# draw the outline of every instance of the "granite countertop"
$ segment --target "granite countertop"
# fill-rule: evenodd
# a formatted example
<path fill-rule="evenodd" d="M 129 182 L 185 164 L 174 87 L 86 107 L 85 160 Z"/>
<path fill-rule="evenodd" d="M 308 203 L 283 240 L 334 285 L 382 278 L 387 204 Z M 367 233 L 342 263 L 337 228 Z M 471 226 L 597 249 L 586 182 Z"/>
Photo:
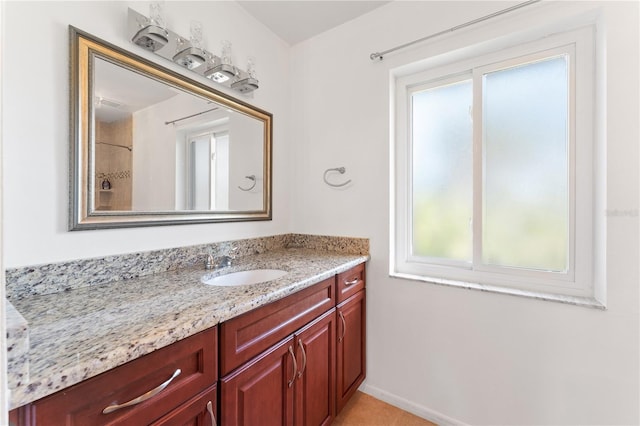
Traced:
<path fill-rule="evenodd" d="M 11 301 L 28 325 L 28 333 L 15 332 L 15 339 L 8 337 L 8 347 L 24 347 L 20 340 L 27 333 L 27 353 L 23 362 L 9 363 L 9 382 L 15 384 L 10 394 L 10 409 L 21 406 L 106 371 L 262 305 L 279 299 L 368 260 L 368 255 L 338 253 L 302 248 L 284 248 L 263 253 L 240 257 L 232 266 L 214 274 L 253 269 L 284 269 L 289 273 L 278 280 L 248 286 L 228 287 L 209 286 L 201 283 L 202 276 L 213 272 L 193 267 L 50 294 L 36 295 Z M 28 363 L 28 374 L 24 376 L 24 361 Z M 16 321 L 18 332 L 25 323 Z"/>

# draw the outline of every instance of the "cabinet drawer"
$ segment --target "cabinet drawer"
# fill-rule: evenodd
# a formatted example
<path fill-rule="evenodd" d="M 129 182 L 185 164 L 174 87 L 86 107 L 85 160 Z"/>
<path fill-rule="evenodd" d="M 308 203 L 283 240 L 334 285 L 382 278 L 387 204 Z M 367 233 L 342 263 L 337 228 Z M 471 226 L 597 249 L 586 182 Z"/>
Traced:
<path fill-rule="evenodd" d="M 220 329 L 220 374 L 224 376 L 252 358 L 281 340 L 323 313 L 334 307 L 335 303 L 335 276 L 284 298 L 246 313 L 221 324 Z"/>
<path fill-rule="evenodd" d="M 365 287 L 365 264 L 363 263 L 337 275 L 337 303 L 341 303 Z"/>
<path fill-rule="evenodd" d="M 27 416 L 31 424 L 44 425 L 62 425 L 149 424 L 213 384 L 217 379 L 217 328 L 212 328 L 163 348 L 109 371 L 42 399 L 25 408 L 29 411 Z M 154 389 L 158 389 L 169 381 L 165 388 L 145 401 L 104 414 L 103 408 L 129 402 Z M 181 373 L 175 375 L 179 368 Z"/>

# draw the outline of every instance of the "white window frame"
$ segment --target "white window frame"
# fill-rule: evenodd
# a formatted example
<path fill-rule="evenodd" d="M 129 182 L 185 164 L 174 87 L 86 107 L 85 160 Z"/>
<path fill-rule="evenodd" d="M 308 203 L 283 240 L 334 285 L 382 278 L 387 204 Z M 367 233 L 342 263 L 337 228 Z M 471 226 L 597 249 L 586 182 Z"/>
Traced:
<path fill-rule="evenodd" d="M 594 287 L 594 176 L 596 168 L 594 162 L 595 142 L 595 26 L 590 25 L 574 30 L 556 34 L 495 52 L 476 56 L 400 76 L 392 80 L 393 101 L 391 156 L 391 235 L 390 276 L 526 296 L 598 307 L 604 306 L 594 297 L 598 292 Z M 473 97 L 473 123 L 481 123 L 482 105 L 482 74 L 522 63 L 523 59 L 531 62 L 559 54 L 567 54 L 569 58 L 569 87 L 571 95 L 569 101 L 569 199 L 568 272 L 561 273 L 482 265 L 463 265 L 445 261 L 431 262 L 411 256 L 412 168 L 410 131 L 411 127 L 410 100 L 414 91 L 467 79 L 474 78 Z M 473 258 L 479 259 L 482 241 L 480 235 L 483 203 L 475 197 L 482 197 L 482 153 L 473 155 L 473 191 L 474 195 L 473 240 Z M 473 126 L 473 151 L 482 150 L 482 124 Z"/>

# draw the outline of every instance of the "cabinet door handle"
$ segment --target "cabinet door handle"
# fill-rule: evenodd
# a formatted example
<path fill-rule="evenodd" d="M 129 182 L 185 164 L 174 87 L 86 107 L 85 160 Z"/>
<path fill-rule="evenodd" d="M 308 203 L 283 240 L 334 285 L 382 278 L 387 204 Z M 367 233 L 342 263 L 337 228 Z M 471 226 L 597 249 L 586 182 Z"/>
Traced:
<path fill-rule="evenodd" d="M 342 336 L 339 337 L 338 342 L 341 343 L 344 339 L 346 332 L 346 321 L 342 312 L 343 311 L 338 311 L 338 313 L 342 323 L 343 333 L 342 331 Z"/>
<path fill-rule="evenodd" d="M 216 426 L 217 424 L 217 422 L 215 416 L 213 412 L 212 402 L 210 401 L 207 402 L 206 408 L 211 418 L 211 424 L 212 426 Z"/>
<path fill-rule="evenodd" d="M 350 286 L 355 284 L 358 283 L 359 279 L 358 277 L 357 277 L 350 281 L 345 281 L 344 284 L 346 286 Z"/>
<path fill-rule="evenodd" d="M 291 380 L 288 381 L 288 388 L 292 387 L 293 384 L 296 377 L 297 369 L 297 362 L 292 346 L 289 346 L 288 351 L 290 354 L 292 358 L 293 362 L 293 372 Z"/>
<path fill-rule="evenodd" d="M 105 408 L 102 412 L 104 414 L 108 414 L 117 410 L 127 407 L 139 404 L 155 396 L 165 389 L 177 376 L 181 374 L 181 369 L 176 369 L 172 376 L 166 381 L 155 388 L 138 397 L 131 400 L 123 404 L 111 405 Z"/>
<path fill-rule="evenodd" d="M 302 353 L 303 357 L 303 363 L 302 367 L 298 373 L 297 378 L 301 378 L 304 371 L 305 371 L 307 363 L 307 359 L 306 352 L 304 348 L 304 346 L 301 340 L 298 340 L 298 345 Z"/>

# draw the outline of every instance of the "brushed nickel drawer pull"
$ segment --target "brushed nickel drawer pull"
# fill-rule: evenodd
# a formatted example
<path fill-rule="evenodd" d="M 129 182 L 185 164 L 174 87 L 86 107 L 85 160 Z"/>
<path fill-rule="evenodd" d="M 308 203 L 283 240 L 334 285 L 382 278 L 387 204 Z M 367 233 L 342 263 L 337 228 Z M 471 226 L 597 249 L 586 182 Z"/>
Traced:
<path fill-rule="evenodd" d="M 211 418 L 211 424 L 212 426 L 216 426 L 217 422 L 215 416 L 213 412 L 212 402 L 210 401 L 207 402 L 206 408 Z"/>
<path fill-rule="evenodd" d="M 307 363 L 307 359 L 306 352 L 304 348 L 304 346 L 301 340 L 298 340 L 298 345 L 302 352 L 303 358 L 303 363 L 302 367 L 298 373 L 297 377 L 298 377 L 299 380 L 302 376 L 304 371 L 305 371 Z"/>
<path fill-rule="evenodd" d="M 155 396 L 166 388 L 177 376 L 181 374 L 181 369 L 176 369 L 172 376 L 166 381 L 155 388 L 138 397 L 131 400 L 123 404 L 111 405 L 105 408 L 102 412 L 104 414 L 108 414 L 123 408 L 139 404 Z"/>
<path fill-rule="evenodd" d="M 356 278 L 350 281 L 345 281 L 344 284 L 346 286 L 350 286 L 355 284 L 358 283 L 359 279 L 357 276 Z"/>
<path fill-rule="evenodd" d="M 288 388 L 292 387 L 293 384 L 296 377 L 297 369 L 297 362 L 292 346 L 289 346 L 288 351 L 291 355 L 293 362 L 293 374 L 291 380 L 288 381 Z"/>
<path fill-rule="evenodd" d="M 341 320 L 343 327 L 343 332 L 341 337 L 339 337 L 338 342 L 341 343 L 344 339 L 346 332 L 346 321 L 342 312 L 343 311 L 338 311 L 339 316 Z"/>

